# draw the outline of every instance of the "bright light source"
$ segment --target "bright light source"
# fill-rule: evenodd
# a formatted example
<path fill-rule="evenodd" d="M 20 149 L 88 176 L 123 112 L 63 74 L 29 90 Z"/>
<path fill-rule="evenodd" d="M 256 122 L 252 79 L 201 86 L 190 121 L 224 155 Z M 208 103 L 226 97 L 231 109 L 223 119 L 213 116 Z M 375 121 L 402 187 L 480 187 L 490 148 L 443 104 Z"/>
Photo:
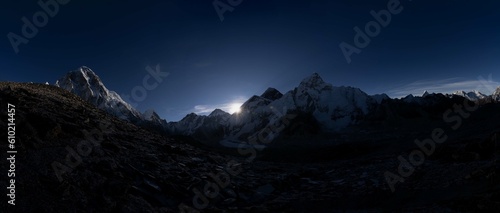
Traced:
<path fill-rule="evenodd" d="M 239 103 L 234 103 L 230 105 L 229 112 L 231 114 L 235 113 L 239 113 L 240 111 L 240 106 L 243 104 Z"/>

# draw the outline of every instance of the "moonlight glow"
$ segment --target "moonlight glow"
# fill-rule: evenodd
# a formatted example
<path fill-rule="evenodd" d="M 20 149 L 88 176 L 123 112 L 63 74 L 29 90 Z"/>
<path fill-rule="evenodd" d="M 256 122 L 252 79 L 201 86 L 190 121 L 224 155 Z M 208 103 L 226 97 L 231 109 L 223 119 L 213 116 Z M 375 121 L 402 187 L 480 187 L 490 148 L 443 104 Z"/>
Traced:
<path fill-rule="evenodd" d="M 229 113 L 231 114 L 235 113 L 239 113 L 240 111 L 240 106 L 243 104 L 239 103 L 234 103 L 230 105 L 229 109 Z"/>

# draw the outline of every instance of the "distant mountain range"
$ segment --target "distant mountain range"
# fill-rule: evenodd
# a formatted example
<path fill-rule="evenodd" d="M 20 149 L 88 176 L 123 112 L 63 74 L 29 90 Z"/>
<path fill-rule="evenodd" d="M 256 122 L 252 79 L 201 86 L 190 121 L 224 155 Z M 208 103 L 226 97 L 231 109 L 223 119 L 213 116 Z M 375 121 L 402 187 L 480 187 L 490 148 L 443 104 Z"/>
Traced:
<path fill-rule="evenodd" d="M 296 123 L 306 123 L 310 127 L 314 126 L 315 132 L 328 133 L 342 132 L 348 127 L 366 122 L 379 112 L 384 103 L 403 104 L 416 104 L 420 106 L 427 106 L 438 105 L 446 101 L 442 98 L 451 99 L 458 96 L 473 101 L 500 101 L 500 86 L 492 95 L 486 95 L 476 91 L 467 92 L 463 91 L 458 91 L 451 94 L 430 94 L 426 91 L 420 96 L 409 95 L 400 99 L 392 99 L 385 94 L 369 95 L 358 88 L 342 86 L 333 86 L 325 81 L 316 73 L 302 80 L 298 86 L 284 94 L 273 88 L 268 88 L 262 95 L 249 98 L 241 107 L 241 112 L 232 114 L 217 109 L 208 115 L 187 114 L 182 120 L 175 122 L 167 122 L 163 119 L 153 110 L 149 110 L 144 113 L 139 112 L 121 98 L 116 92 L 108 90 L 98 76 L 89 67 L 82 67 L 68 73 L 56 82 L 55 85 L 73 93 L 110 114 L 133 123 L 152 126 L 168 134 L 191 136 L 198 140 L 214 145 L 232 146 L 231 144 L 247 143 L 250 139 L 259 137 L 268 141 L 273 141 L 284 136 L 283 129 L 276 128 L 284 125 L 289 125 L 292 120 Z M 263 138 L 261 131 L 270 129 Z"/>

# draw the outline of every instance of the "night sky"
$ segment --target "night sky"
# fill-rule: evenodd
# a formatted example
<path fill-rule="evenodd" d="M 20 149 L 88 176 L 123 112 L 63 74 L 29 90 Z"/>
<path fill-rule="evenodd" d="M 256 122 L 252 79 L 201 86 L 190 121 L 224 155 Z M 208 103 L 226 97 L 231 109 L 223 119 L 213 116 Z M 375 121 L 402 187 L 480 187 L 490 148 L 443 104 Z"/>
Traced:
<path fill-rule="evenodd" d="M 375 20 L 370 11 L 388 10 L 388 0 L 301 1 L 281 0 L 243 0 L 239 5 L 229 6 L 239 1 L 220 0 L 220 4 L 232 9 L 223 13 L 224 21 L 220 19 L 212 1 L 192 0 L 130 1 L 94 1 L 72 0 L 60 8 L 27 44 L 20 44 L 16 53 L 8 37 L 9 32 L 22 36 L 22 16 L 31 19 L 41 8 L 36 1 L 18 1 L 8 0 L 0 8 L 0 29 L 3 36 L 0 43 L 0 81 L 39 82 L 53 83 L 67 72 L 84 65 L 94 70 L 108 87 L 122 95 L 130 94 L 134 87 L 142 85 L 142 80 L 148 73 L 144 67 L 160 65 L 161 71 L 170 73 L 155 89 L 148 91 L 145 100 L 138 103 L 137 108 L 141 111 L 152 108 L 169 121 L 179 120 L 189 112 L 206 113 L 217 107 L 226 109 L 230 105 L 243 102 L 254 94 L 260 95 L 268 87 L 274 87 L 284 93 L 299 84 L 302 79 L 317 71 L 326 81 L 338 86 L 342 85 L 358 87 L 369 94 L 386 93 L 392 97 L 400 97 L 411 93 L 419 95 L 425 90 L 432 92 L 452 92 L 458 89 L 471 90 L 480 85 L 479 78 L 490 80 L 479 90 L 491 95 L 491 88 L 500 85 L 496 80 L 500 74 L 500 1 L 486 1 L 447 0 L 443 1 L 400 0 L 401 12 L 391 15 L 391 22 L 379 32 L 360 53 L 351 55 L 351 63 L 347 62 L 339 46 L 343 41 L 354 46 L 355 26 L 364 30 L 367 23 Z"/>

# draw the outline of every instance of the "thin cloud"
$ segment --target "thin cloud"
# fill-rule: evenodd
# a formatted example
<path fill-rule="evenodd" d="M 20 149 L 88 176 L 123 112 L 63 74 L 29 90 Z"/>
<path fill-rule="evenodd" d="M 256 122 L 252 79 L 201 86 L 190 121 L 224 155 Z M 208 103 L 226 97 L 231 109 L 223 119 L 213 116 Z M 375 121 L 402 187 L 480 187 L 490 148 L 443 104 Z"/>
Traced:
<path fill-rule="evenodd" d="M 211 105 L 196 105 L 194 108 L 194 113 L 199 114 L 204 114 L 212 112 L 216 107 L 217 106 Z"/>
<path fill-rule="evenodd" d="M 193 107 L 193 111 L 195 114 L 204 115 L 209 114 L 215 110 L 216 109 L 220 109 L 226 112 L 231 112 L 235 104 L 240 104 L 240 105 L 244 103 L 245 98 L 241 97 L 239 97 L 234 100 L 230 102 L 220 104 L 206 105 L 197 105 Z"/>
<path fill-rule="evenodd" d="M 215 110 L 216 109 L 220 109 L 224 111 L 229 113 L 232 109 L 232 106 L 236 103 L 224 103 L 226 104 L 208 105 L 196 105 L 193 109 L 195 110 L 193 111 L 195 114 L 204 115 L 209 114 Z"/>
<path fill-rule="evenodd" d="M 493 80 L 490 74 L 487 79 L 481 76 L 479 76 L 477 80 L 465 80 L 462 78 L 453 78 L 438 80 L 424 80 L 416 81 L 406 85 L 388 91 L 388 95 L 392 97 L 403 97 L 410 94 L 417 95 L 422 95 L 426 90 L 430 93 L 452 93 L 456 91 L 469 91 L 476 90 L 482 93 L 487 95 L 492 94 L 497 87 L 500 86 L 500 82 Z"/>

